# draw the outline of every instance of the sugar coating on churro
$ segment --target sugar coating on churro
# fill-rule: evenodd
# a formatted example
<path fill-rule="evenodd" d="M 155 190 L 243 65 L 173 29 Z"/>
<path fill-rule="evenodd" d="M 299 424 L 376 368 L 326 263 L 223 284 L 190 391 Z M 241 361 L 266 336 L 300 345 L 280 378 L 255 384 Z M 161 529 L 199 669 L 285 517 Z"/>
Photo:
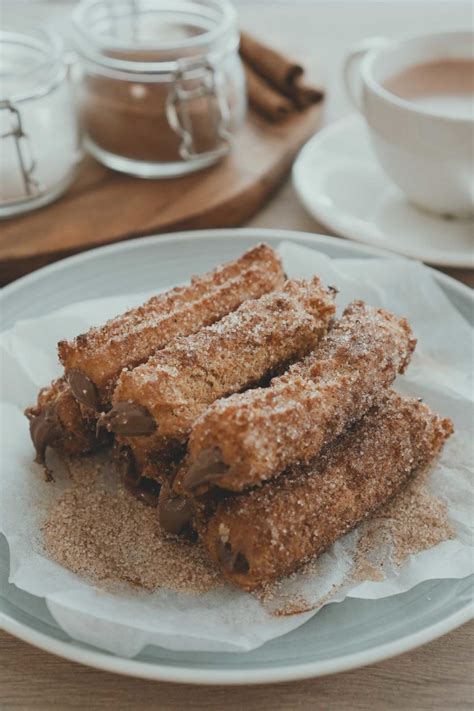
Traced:
<path fill-rule="evenodd" d="M 293 463 L 308 461 L 317 455 L 326 444 L 333 440 L 350 424 L 356 421 L 381 398 L 398 373 L 403 372 L 416 345 L 407 322 L 383 310 L 367 306 L 361 301 L 350 304 L 319 345 L 309 356 L 289 369 L 283 376 L 274 379 L 269 387 L 256 389 L 215 402 L 194 424 L 189 441 L 187 462 L 174 483 L 177 494 L 186 490 L 201 493 L 212 485 L 235 491 L 259 484 L 277 474 Z"/>
<path fill-rule="evenodd" d="M 62 341 L 58 344 L 59 356 L 69 377 L 80 378 L 79 385 L 71 381 L 75 396 L 82 402 L 98 409 L 108 404 L 116 377 L 124 367 L 132 367 L 145 361 L 151 354 L 177 336 L 193 333 L 203 326 L 214 322 L 235 309 L 245 300 L 258 297 L 281 286 L 284 279 L 282 266 L 278 255 L 268 246 L 262 244 L 245 252 L 242 257 L 222 266 L 203 276 L 192 278 L 190 286 L 178 287 L 154 297 L 143 305 L 133 309 L 109 321 L 102 327 L 93 328 L 71 341 Z M 91 391 L 85 392 L 84 381 Z"/>
<path fill-rule="evenodd" d="M 317 277 L 307 281 L 288 281 L 282 290 L 245 302 L 237 309 L 212 326 L 204 328 L 193 335 L 176 339 L 149 359 L 145 364 L 121 373 L 114 392 L 112 410 L 104 416 L 103 420 L 119 441 L 128 443 L 139 455 L 163 452 L 173 443 L 185 441 L 193 423 L 209 404 L 218 398 L 254 385 L 282 370 L 311 351 L 326 330 L 335 310 L 333 291 L 324 288 Z"/>
<path fill-rule="evenodd" d="M 293 571 L 302 564 L 326 550 L 334 541 L 391 498 L 415 470 L 426 466 L 432 462 L 453 430 L 450 420 L 440 418 L 419 400 L 405 399 L 392 391 L 378 407 L 374 408 L 310 464 L 294 466 L 276 479 L 248 492 L 218 499 L 214 511 L 209 509 L 209 494 L 206 505 L 196 506 L 198 528 L 201 539 L 215 562 L 219 563 L 225 578 L 248 591 Z"/>
<path fill-rule="evenodd" d="M 96 437 L 95 426 L 94 422 L 84 417 L 79 404 L 73 396 L 64 377 L 52 382 L 50 386 L 40 390 L 36 404 L 26 409 L 25 413 L 30 422 L 30 433 L 36 450 L 38 462 L 43 462 L 46 448 L 50 445 L 66 455 L 80 455 L 90 451 L 100 443 L 101 439 Z"/>

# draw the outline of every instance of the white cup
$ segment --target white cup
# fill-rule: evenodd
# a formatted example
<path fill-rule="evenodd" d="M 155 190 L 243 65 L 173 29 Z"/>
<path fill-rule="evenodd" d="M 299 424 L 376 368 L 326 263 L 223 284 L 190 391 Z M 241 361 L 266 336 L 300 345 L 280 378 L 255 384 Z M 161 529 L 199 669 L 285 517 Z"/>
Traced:
<path fill-rule="evenodd" d="M 474 33 L 470 31 L 451 31 L 442 33 L 391 40 L 380 38 L 368 39 L 355 46 L 346 57 L 344 68 L 345 81 L 350 96 L 366 120 L 373 147 L 380 164 L 387 175 L 405 194 L 410 201 L 422 208 L 444 216 L 468 217 L 474 214 L 473 144 L 474 134 L 474 117 L 460 117 L 436 114 L 391 93 L 383 87 L 383 83 L 400 72 L 414 65 L 445 59 L 472 59 Z"/>

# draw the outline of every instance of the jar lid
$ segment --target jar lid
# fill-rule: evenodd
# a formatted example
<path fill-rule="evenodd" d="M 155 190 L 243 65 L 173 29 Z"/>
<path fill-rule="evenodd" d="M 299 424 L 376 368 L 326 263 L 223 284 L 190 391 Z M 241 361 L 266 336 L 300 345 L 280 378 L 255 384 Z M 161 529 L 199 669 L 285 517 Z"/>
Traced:
<path fill-rule="evenodd" d="M 63 43 L 59 36 L 45 28 L 26 28 L 22 25 L 21 29 L 12 26 L 4 28 L 0 31 L 0 101 L 20 102 L 45 95 L 50 92 L 63 77 L 66 70 L 63 60 Z"/>
<path fill-rule="evenodd" d="M 100 66 L 101 70 L 113 76 L 134 74 L 134 80 L 138 73 L 144 81 L 149 81 L 158 75 L 171 75 L 188 67 L 192 71 L 193 65 L 204 58 L 211 62 L 218 62 L 225 54 L 237 50 L 239 39 L 235 9 L 228 0 L 117 0 L 113 3 L 102 0 L 81 0 L 73 15 L 75 45 L 83 59 Z"/>

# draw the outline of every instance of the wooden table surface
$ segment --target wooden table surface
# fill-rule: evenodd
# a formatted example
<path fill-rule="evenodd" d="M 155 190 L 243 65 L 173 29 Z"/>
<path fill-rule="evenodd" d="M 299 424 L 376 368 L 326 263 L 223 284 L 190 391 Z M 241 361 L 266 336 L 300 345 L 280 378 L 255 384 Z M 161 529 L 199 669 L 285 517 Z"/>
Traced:
<path fill-rule="evenodd" d="M 127 678 L 91 669 L 55 657 L 0 632 L 0 709 L 50 710 L 57 709 L 203 709 L 295 710 L 318 709 L 344 711 L 373 710 L 377 711 L 466 710 L 474 707 L 474 621 L 417 650 L 366 668 L 324 678 L 277 685 L 253 687 L 191 687 Z M 323 77 L 330 91 L 325 121 L 329 122 L 350 112 L 339 79 L 341 61 L 347 47 L 362 37 L 373 35 L 395 35 L 471 25 L 471 4 L 464 2 L 429 2 L 425 0 L 381 2 L 338 1 L 309 3 L 289 1 L 285 3 L 241 2 L 239 8 L 243 25 L 276 45 L 303 57 L 316 79 Z M 326 231 L 309 218 L 299 204 L 289 181 L 248 226 L 283 228 L 320 232 Z M 474 272 L 453 269 L 444 271 L 474 287 Z M 33 13 L 40 17 L 42 11 L 35 2 Z M 47 10 L 49 16 L 57 3 L 48 3 Z M 26 3 L 15 2 L 15 13 L 19 6 Z"/>
<path fill-rule="evenodd" d="M 134 679 L 92 669 L 54 657 L 5 635 L 0 635 L 0 710 L 21 709 L 31 711 L 52 711 L 65 709 L 131 711 L 154 709 L 162 711 L 348 711 L 467 711 L 473 707 L 473 643 L 474 621 L 446 636 L 410 653 L 366 668 L 317 679 L 274 685 L 251 687 L 193 687 Z"/>

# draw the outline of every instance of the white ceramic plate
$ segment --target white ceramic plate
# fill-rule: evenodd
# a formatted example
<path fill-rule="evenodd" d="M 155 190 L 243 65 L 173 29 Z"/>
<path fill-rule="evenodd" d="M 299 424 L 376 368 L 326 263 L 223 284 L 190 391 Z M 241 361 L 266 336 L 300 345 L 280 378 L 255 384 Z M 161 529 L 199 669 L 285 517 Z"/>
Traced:
<path fill-rule="evenodd" d="M 184 653 L 149 646 L 133 659 L 124 659 L 72 640 L 58 627 L 41 599 L 23 592 L 8 583 L 9 558 L 6 540 L 0 535 L 0 626 L 17 637 L 60 656 L 99 668 L 139 677 L 186 683 L 219 684 L 247 684 L 276 682 L 317 676 L 345 670 L 376 662 L 414 648 L 446 633 L 469 619 L 471 615 L 472 579 L 428 581 L 403 594 L 375 601 L 348 599 L 342 603 L 329 605 L 300 628 L 249 653 Z M 208 270 L 217 263 L 233 258 L 258 241 L 265 241 L 274 246 L 284 239 L 315 248 L 334 258 L 381 256 L 379 251 L 328 237 L 294 232 L 252 229 L 206 231 L 145 238 L 95 250 L 58 262 L 21 279 L 3 290 L 3 328 L 9 328 L 17 320 L 39 316 L 66 304 L 90 298 L 164 287 L 187 279 L 191 274 Z M 442 274 L 433 272 L 436 279 L 456 308 L 468 319 L 473 319 L 472 296 L 469 289 Z"/>
<path fill-rule="evenodd" d="M 357 115 L 352 115 L 320 131 L 303 147 L 293 167 L 293 181 L 296 192 L 308 213 L 335 233 L 353 240 L 384 249 L 431 264 L 455 267 L 474 268 L 474 222 L 470 220 L 447 220 L 424 212 L 411 205 L 397 187 L 389 181 L 379 167 L 371 147 L 363 119 Z"/>

